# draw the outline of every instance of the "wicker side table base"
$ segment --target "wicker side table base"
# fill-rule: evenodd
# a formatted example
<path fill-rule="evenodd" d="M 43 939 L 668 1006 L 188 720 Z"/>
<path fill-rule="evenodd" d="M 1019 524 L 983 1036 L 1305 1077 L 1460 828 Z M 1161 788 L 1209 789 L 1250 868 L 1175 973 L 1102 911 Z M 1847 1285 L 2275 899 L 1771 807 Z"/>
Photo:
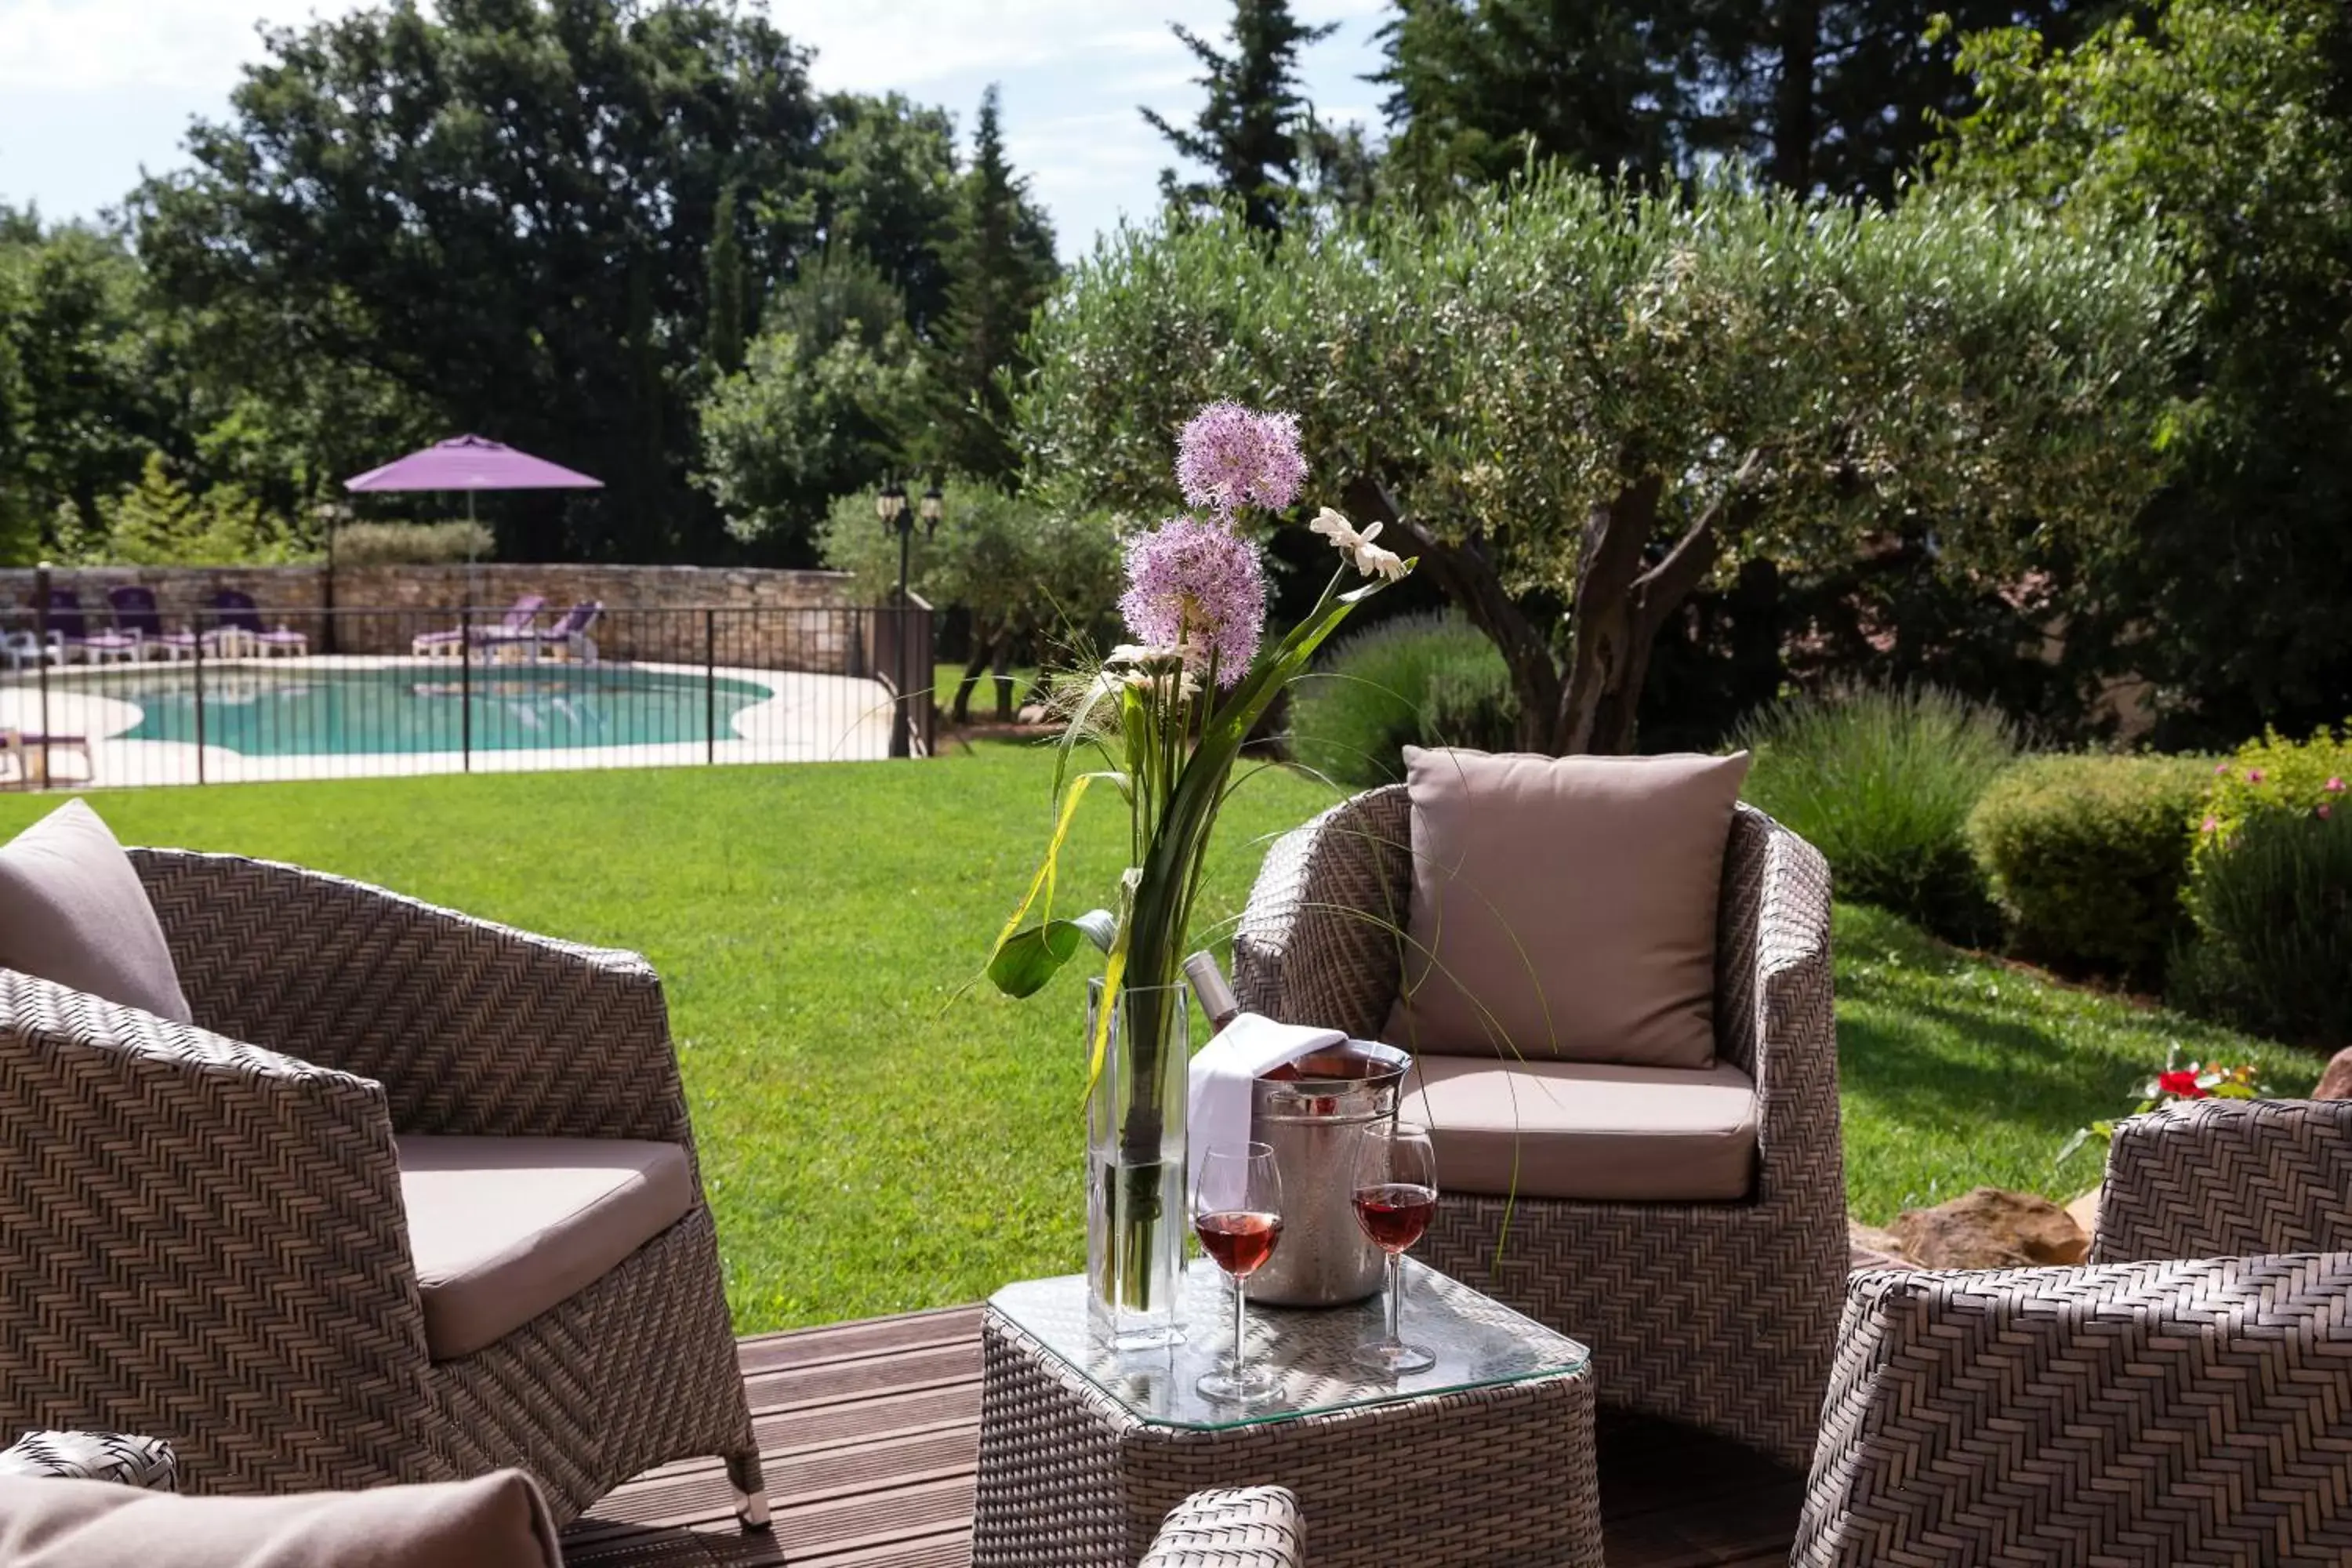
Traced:
<path fill-rule="evenodd" d="M 983 1318 L 983 1397 L 973 1544 L 973 1568 L 1129 1568 L 1147 1552 L 1165 1514 L 1199 1489 L 1280 1484 L 1297 1493 L 1314 1568 L 1600 1568 L 1601 1535 L 1593 1432 L 1594 1383 L 1588 1371 L 1213 1432 L 1153 1426 L 1139 1421 L 992 1308 Z"/>

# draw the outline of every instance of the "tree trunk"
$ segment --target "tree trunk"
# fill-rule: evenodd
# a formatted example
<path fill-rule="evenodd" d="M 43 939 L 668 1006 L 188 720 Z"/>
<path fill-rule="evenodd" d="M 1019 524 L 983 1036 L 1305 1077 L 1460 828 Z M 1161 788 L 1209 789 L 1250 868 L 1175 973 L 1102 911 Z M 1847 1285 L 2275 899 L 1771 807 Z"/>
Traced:
<path fill-rule="evenodd" d="M 1706 577 L 1719 553 L 1719 521 L 1727 509 L 1749 507 L 1744 488 L 1760 458 L 1752 453 L 1728 485 L 1657 564 L 1643 570 L 1644 552 L 1654 533 L 1663 482 L 1656 475 L 1639 479 L 1591 510 L 1581 544 L 1570 621 L 1571 649 L 1564 676 L 1544 636 L 1508 596 L 1483 542 L 1445 542 L 1419 521 L 1402 515 L 1383 486 L 1366 477 L 1350 481 L 1343 497 L 1358 520 L 1376 521 L 1411 542 L 1447 595 L 1502 651 L 1519 707 L 1515 743 L 1526 751 L 1558 754 L 1630 754 L 1635 741 L 1635 720 L 1651 649 L 1663 625 Z"/>
<path fill-rule="evenodd" d="M 1363 522 L 1381 521 L 1387 532 L 1410 541 L 1420 558 L 1421 568 L 1433 574 L 1451 601 L 1497 646 L 1509 673 L 1517 710 L 1515 744 L 1532 752 L 1550 750 L 1550 717 L 1559 704 L 1561 677 L 1549 641 L 1509 598 L 1484 543 L 1475 538 L 1458 544 L 1443 541 L 1417 520 L 1404 517 L 1383 486 L 1367 476 L 1350 481 L 1342 494 L 1353 517 Z"/>
<path fill-rule="evenodd" d="M 1612 501 L 1593 509 L 1581 547 L 1572 613 L 1570 677 L 1561 697 L 1549 748 L 1556 754 L 1631 755 L 1635 744 L 1639 704 L 1652 648 L 1663 626 L 1706 576 L 1720 552 L 1720 521 L 1727 509 L 1751 506 L 1743 488 L 1759 458 L 1752 453 L 1723 493 L 1703 512 L 1656 565 L 1642 571 L 1643 557 L 1654 529 L 1662 481 L 1653 475 L 1628 486 Z"/>
<path fill-rule="evenodd" d="M 983 672 L 989 668 L 998 634 L 975 619 L 971 627 L 972 652 L 961 676 L 952 704 L 952 722 L 960 726 L 969 724 L 971 700 Z"/>
<path fill-rule="evenodd" d="M 1009 627 L 997 634 L 992 662 L 995 689 L 996 717 L 1000 722 L 1011 723 L 1015 719 L 1014 681 L 1010 671 L 1014 638 Z"/>
<path fill-rule="evenodd" d="M 1820 25 L 1820 0 L 1781 0 L 1777 15 L 1778 53 L 1780 58 L 1772 138 L 1771 174 L 1776 182 L 1791 192 L 1806 194 L 1812 186 L 1811 156 L 1815 133 L 1815 97 Z"/>

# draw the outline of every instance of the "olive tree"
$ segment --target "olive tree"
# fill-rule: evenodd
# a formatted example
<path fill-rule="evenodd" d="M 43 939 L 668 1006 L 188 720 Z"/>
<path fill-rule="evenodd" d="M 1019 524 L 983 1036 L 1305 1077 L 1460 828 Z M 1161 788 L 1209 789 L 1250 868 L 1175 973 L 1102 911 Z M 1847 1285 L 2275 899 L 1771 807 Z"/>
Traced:
<path fill-rule="evenodd" d="M 951 479 L 944 486 L 943 521 L 934 533 L 917 527 L 910 539 L 909 587 L 935 605 L 961 607 L 971 617 L 971 652 L 951 701 L 955 722 L 967 721 L 972 692 L 985 671 L 996 671 L 998 716 L 1012 718 L 1011 662 L 1021 644 L 1066 634 L 1082 637 L 1115 603 L 1120 585 L 1119 540 L 1115 521 L 1106 515 L 1050 505 L 980 482 Z M 824 563 L 853 576 L 853 591 L 864 603 L 885 604 L 897 593 L 898 535 L 880 525 L 871 490 L 837 499 L 820 530 L 819 543 Z"/>
<path fill-rule="evenodd" d="M 1669 615 L 1713 573 L 1749 553 L 1784 558 L 1850 551 L 1862 529 L 1899 521 L 1934 529 L 1948 560 L 2013 570 L 2053 543 L 2097 549 L 2155 484 L 2176 279 L 2155 237 L 2121 221 L 2066 227 L 2022 207 L 1919 192 L 1893 206 L 1820 205 L 1722 179 L 1687 193 L 1644 194 L 1580 176 L 1547 172 L 1423 214 L 1383 207 L 1336 229 L 1264 243 L 1231 219 L 1107 239 L 1038 321 L 1017 413 L 1036 478 L 1086 504 L 1164 509 L 1164 452 L 1175 426 L 1197 402 L 1223 395 L 1300 415 L 1319 494 L 1427 570 L 1503 654 L 1512 672 L 1522 747 L 1558 752 L 1629 751 L 1651 644 Z"/>

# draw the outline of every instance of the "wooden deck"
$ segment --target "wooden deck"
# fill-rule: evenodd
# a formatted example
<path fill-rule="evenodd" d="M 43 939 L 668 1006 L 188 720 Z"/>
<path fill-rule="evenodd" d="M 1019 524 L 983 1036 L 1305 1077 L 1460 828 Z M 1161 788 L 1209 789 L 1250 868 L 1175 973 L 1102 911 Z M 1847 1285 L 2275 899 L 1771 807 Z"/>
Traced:
<path fill-rule="evenodd" d="M 716 1460 L 670 1466 L 624 1486 L 564 1535 L 571 1568 L 682 1568 L 688 1564 L 792 1564 L 793 1568 L 966 1568 L 981 1395 L 979 1309 L 968 1307 L 746 1339 L 738 1347 L 775 1509 L 772 1536 L 743 1535 L 733 1523 L 726 1477 Z M 1601 1455 L 1607 1554 L 1611 1568 L 1759 1568 L 1785 1563 L 1801 1492 L 1801 1479 L 1746 1451 L 1660 1424 L 1602 1416 Z"/>

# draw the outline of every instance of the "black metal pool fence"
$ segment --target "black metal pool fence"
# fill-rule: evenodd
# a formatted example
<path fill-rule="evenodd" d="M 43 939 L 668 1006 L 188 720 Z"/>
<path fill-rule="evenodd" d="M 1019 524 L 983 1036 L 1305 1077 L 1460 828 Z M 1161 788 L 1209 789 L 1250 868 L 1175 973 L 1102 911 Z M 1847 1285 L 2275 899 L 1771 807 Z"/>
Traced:
<path fill-rule="evenodd" d="M 0 788 L 153 785 L 464 772 L 869 759 L 930 754 L 934 738 L 931 607 L 649 607 L 542 605 L 457 610 L 215 606 L 194 620 L 132 608 L 58 609 L 43 595 L 0 618 Z"/>

